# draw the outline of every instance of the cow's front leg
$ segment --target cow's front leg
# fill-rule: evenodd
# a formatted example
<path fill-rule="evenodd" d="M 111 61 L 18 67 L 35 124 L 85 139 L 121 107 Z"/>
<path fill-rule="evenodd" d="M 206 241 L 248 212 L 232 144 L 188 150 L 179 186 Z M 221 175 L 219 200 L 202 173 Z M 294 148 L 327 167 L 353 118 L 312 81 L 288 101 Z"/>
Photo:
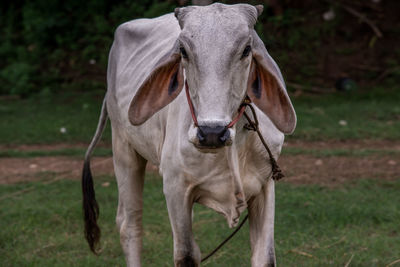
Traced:
<path fill-rule="evenodd" d="M 174 251 L 174 265 L 177 267 L 192 267 L 199 266 L 201 257 L 200 250 L 194 240 L 192 229 L 192 212 L 193 202 L 191 188 L 184 183 L 184 177 L 172 177 L 164 175 L 164 192 L 166 199 L 169 217 L 173 233 Z"/>
<path fill-rule="evenodd" d="M 114 169 L 118 185 L 119 199 L 116 221 L 120 234 L 120 242 L 126 258 L 126 263 L 128 267 L 141 267 L 142 233 L 142 196 L 146 163 L 144 159 L 117 135 L 117 131 L 113 130 L 113 149 Z"/>
<path fill-rule="evenodd" d="M 252 252 L 252 267 L 259 267 L 276 266 L 275 250 L 274 245 L 274 224 L 275 202 L 275 186 L 274 181 L 271 177 L 263 188 L 259 195 L 249 201 L 249 213 L 250 233 L 250 237 Z"/>

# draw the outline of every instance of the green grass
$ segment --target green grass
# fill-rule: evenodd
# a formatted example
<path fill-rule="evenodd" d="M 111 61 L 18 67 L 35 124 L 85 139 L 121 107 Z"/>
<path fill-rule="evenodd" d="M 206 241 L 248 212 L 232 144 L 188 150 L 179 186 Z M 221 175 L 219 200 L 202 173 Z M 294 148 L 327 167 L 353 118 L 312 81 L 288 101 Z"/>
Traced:
<path fill-rule="evenodd" d="M 344 93 L 337 93 L 328 95 L 314 96 L 301 96 L 296 98 L 292 98 L 298 119 L 297 127 L 293 135 L 289 137 L 294 139 L 315 140 L 323 140 L 330 139 L 334 140 L 355 139 L 385 139 L 398 140 L 400 137 L 400 90 L 394 86 L 391 89 L 377 88 Z M 338 123 L 343 119 L 348 124 L 343 126 Z"/>
<path fill-rule="evenodd" d="M 284 147 L 282 151 L 282 155 L 311 155 L 317 157 L 332 157 L 336 156 L 355 157 L 364 157 L 376 155 L 391 155 L 395 156 L 396 155 L 400 155 L 400 151 L 395 149 L 347 149 L 343 148 L 339 149 L 335 149 L 331 148 L 327 149 L 320 149 L 310 148 L 310 149 L 291 147 Z M 1 158 L 1 152 L 0 155 Z"/>
<path fill-rule="evenodd" d="M 282 266 L 344 266 L 353 255 L 351 266 L 383 266 L 400 258 L 400 232 L 399 228 L 400 214 L 400 181 L 390 182 L 367 180 L 355 184 L 333 189 L 316 186 L 296 186 L 284 183 L 278 183 L 276 193 L 276 225 L 275 237 L 278 264 Z M 115 181 L 110 177 L 97 177 L 95 181 L 96 193 L 101 208 L 100 223 L 102 230 L 102 254 L 98 257 L 91 255 L 82 235 L 82 218 L 80 181 L 62 180 L 50 183 L 38 182 L 0 186 L 0 260 L 3 266 L 125 266 L 114 221 L 117 204 L 117 191 Z M 144 235 L 143 266 L 172 266 L 172 238 L 162 188 L 162 180 L 157 176 L 147 175 L 144 196 Z M 203 253 L 209 252 L 233 230 L 228 228 L 224 219 L 211 210 L 196 205 L 194 228 L 196 238 Z M 202 266 L 249 266 L 250 250 L 247 225 L 216 255 Z M 110 182 L 109 188 L 101 185 L 106 181 Z M 14 193 L 26 189 L 24 193 L 18 194 Z"/>
<path fill-rule="evenodd" d="M 292 97 L 298 118 L 297 130 L 289 139 L 317 140 L 370 139 L 381 139 L 400 140 L 400 90 L 393 89 L 386 89 L 378 88 L 348 93 L 337 93 L 330 95 Z M 67 142 L 72 143 L 82 142 L 89 143 L 94 133 L 97 123 L 104 91 L 92 91 L 85 93 L 76 93 L 68 91 L 59 95 L 45 96 L 36 96 L 30 99 L 16 100 L 0 100 L 0 144 L 43 144 Z M 110 127 L 106 128 L 103 139 L 110 143 Z M 339 120 L 345 120 L 348 124 L 344 126 L 339 125 Z M 66 127 L 67 133 L 59 132 L 62 127 Z"/>
<path fill-rule="evenodd" d="M 67 142 L 72 143 L 80 142 L 89 143 L 95 131 L 100 113 L 101 106 L 104 95 L 104 91 L 92 91 L 85 93 L 66 92 L 59 95 L 45 96 L 44 97 L 39 95 L 28 99 L 16 100 L 0 100 L 0 144 L 38 144 L 61 143 Z M 104 133 L 104 140 L 110 140 L 111 136 L 109 125 Z M 61 127 L 66 127 L 66 134 L 60 131 Z"/>
<path fill-rule="evenodd" d="M 400 193 L 400 181 L 388 182 L 376 180 L 368 180 L 331 189 L 317 186 L 297 186 L 278 182 L 276 193 L 276 228 L 275 235 L 278 264 L 282 266 L 343 266 L 352 258 L 350 266 L 384 266 L 400 258 Z M 72 180 L 47 181 L 53 178 L 53 174 L 45 173 L 42 181 L 0 186 L 0 261 L 2 266 L 125 266 L 124 259 L 115 225 L 115 216 L 117 204 L 117 189 L 113 177 L 96 177 L 95 182 L 97 196 L 101 207 L 102 252 L 99 258 L 91 254 L 83 238 L 80 182 Z M 288 138 L 305 140 L 380 139 L 400 140 L 400 90 L 375 88 L 366 92 L 336 94 L 323 96 L 308 96 L 292 97 L 298 117 L 298 124 L 295 134 Z M 0 144 L 89 143 L 96 127 L 104 91 L 92 91 L 87 93 L 66 93 L 45 97 L 41 96 L 20 100 L 0 100 Z M 162 189 L 162 180 L 157 176 L 148 175 L 145 183 L 144 216 L 143 266 L 172 266 L 172 237 Z M 195 212 L 194 233 L 204 255 L 210 251 L 231 232 L 222 216 L 206 208 L 196 205 Z M 247 224 L 221 251 L 202 266 L 249 266 L 250 254 Z M 396 149 L 325 149 L 284 147 L 283 153 L 289 155 L 307 154 L 320 157 L 341 156 L 361 157 L 375 155 L 400 155 Z M 0 151 L 0 157 L 83 156 L 86 148 L 72 147 L 67 149 L 22 151 L 15 149 L 4 149 Z M 94 153 L 98 156 L 111 156 L 111 148 L 97 148 Z M 103 141 L 110 142 L 110 126 L 104 133 Z M 338 125 L 339 120 L 347 120 L 347 126 Z M 60 127 L 66 127 L 67 133 L 60 133 Z M 108 188 L 101 185 L 106 181 L 111 183 Z"/>
<path fill-rule="evenodd" d="M 337 156 L 354 157 L 381 156 L 390 155 L 395 156 L 400 155 L 400 151 L 393 149 L 348 149 L 344 148 L 336 149 L 331 148 L 327 149 L 306 148 L 286 147 L 282 151 L 282 155 L 309 155 L 317 157 L 332 157 Z M 27 150 L 5 149 L 0 152 L 0 158 L 5 158 L 9 157 L 18 158 L 44 157 L 51 156 L 66 156 L 78 158 L 83 158 L 87 148 L 62 148 L 64 149 L 48 150 Z M 97 147 L 92 154 L 95 156 L 112 156 L 112 152 L 111 148 Z"/>

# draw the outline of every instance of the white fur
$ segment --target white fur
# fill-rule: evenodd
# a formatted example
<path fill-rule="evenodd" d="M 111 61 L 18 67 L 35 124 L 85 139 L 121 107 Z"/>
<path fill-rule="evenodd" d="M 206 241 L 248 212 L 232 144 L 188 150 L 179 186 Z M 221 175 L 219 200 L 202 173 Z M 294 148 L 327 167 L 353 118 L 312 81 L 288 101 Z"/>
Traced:
<path fill-rule="evenodd" d="M 158 166 L 163 179 L 163 190 L 165 195 L 174 238 L 174 261 L 177 266 L 181 259 L 189 255 L 199 265 L 200 251 L 194 240 L 191 228 L 192 204 L 196 201 L 213 209 L 225 217 L 230 227 L 237 226 L 240 214 L 249 207 L 252 254 L 252 266 L 264 266 L 272 261 L 270 251 L 274 251 L 273 233 L 274 225 L 274 183 L 271 179 L 271 168 L 268 155 L 255 133 L 244 129 L 245 119 L 241 118 L 231 131 L 231 145 L 210 152 L 197 150 L 193 143 L 198 142 L 184 91 L 171 103 L 155 114 L 141 126 L 131 126 L 128 117 L 129 105 L 136 92 L 158 61 L 174 44 L 177 40 L 181 40 L 189 55 L 189 60 L 182 61 L 199 124 L 229 123 L 236 114 L 238 108 L 246 93 L 247 83 L 251 58 L 239 60 L 245 45 L 252 42 L 252 28 L 241 9 L 257 13 L 254 7 L 246 5 L 232 7 L 216 4 L 208 7 L 194 7 L 185 18 L 183 32 L 173 14 L 169 14 L 153 19 L 143 19 L 127 22 L 117 29 L 109 60 L 108 77 L 107 108 L 112 125 L 114 162 L 119 191 L 119 203 L 117 221 L 121 235 L 121 243 L 129 266 L 140 266 L 142 194 L 144 170 L 146 160 Z M 260 124 L 261 131 L 275 158 L 280 154 L 284 136 L 264 113 L 255 107 Z M 225 16 L 216 15 L 221 8 L 226 9 Z M 191 39 L 193 47 L 183 41 L 184 37 Z M 243 42 L 233 45 L 240 36 Z"/>

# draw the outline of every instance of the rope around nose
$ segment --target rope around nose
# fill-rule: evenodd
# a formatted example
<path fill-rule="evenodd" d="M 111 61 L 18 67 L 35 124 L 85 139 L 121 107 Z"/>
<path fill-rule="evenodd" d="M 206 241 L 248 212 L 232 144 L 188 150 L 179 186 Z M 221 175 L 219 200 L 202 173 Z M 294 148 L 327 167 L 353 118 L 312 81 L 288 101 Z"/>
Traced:
<path fill-rule="evenodd" d="M 187 81 L 185 81 L 185 91 L 187 99 L 193 122 L 195 126 L 195 127 L 199 127 L 192 100 L 191 99 L 189 91 L 189 87 L 187 83 Z M 246 101 L 250 101 L 250 100 L 247 96 L 244 101 L 240 106 L 238 113 L 234 119 L 227 125 L 224 127 L 227 129 L 233 127 L 239 120 L 245 111 L 246 107 L 244 104 Z"/>
<path fill-rule="evenodd" d="M 283 179 L 284 175 L 278 165 L 270 150 L 261 133 L 259 129 L 259 125 L 257 116 L 253 106 L 251 105 L 251 101 L 247 95 L 245 99 L 239 109 L 239 115 L 230 123 L 233 123 L 231 127 L 237 122 L 243 113 L 248 122 L 244 127 L 245 129 L 249 130 L 256 131 L 263 145 L 267 151 L 269 156 L 270 163 L 272 168 L 272 180 L 278 180 Z M 247 213 L 243 220 L 237 228 L 222 242 L 211 252 L 208 255 L 201 259 L 201 263 L 205 261 L 213 255 L 224 245 L 237 233 L 248 219 L 248 215 Z M 250 108 L 254 121 L 251 120 L 251 119 L 245 111 L 247 106 Z"/>

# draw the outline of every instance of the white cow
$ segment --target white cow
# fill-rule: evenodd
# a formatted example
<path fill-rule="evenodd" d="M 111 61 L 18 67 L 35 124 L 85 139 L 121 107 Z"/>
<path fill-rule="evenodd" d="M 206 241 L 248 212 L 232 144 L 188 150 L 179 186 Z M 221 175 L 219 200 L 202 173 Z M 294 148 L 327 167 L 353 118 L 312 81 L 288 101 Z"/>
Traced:
<path fill-rule="evenodd" d="M 108 115 L 111 121 L 114 164 L 119 193 L 119 201 L 116 221 L 119 228 L 121 243 L 128 266 L 141 266 L 142 212 L 142 197 L 145 168 L 147 161 L 158 166 L 163 179 L 163 188 L 173 233 L 175 266 L 199 266 L 201 254 L 192 234 L 192 206 L 197 202 L 213 209 L 225 217 L 230 228 L 236 226 L 242 212 L 247 208 L 249 216 L 252 257 L 252 266 L 274 266 L 276 262 L 274 248 L 274 181 L 271 177 L 271 166 L 268 154 L 255 133 L 244 128 L 246 121 L 242 116 L 233 127 L 226 127 L 237 115 L 238 109 L 247 94 L 251 99 L 260 123 L 260 129 L 275 159 L 279 156 L 284 139 L 284 134 L 293 132 L 296 124 L 296 116 L 279 69 L 254 30 L 254 25 L 263 7 L 243 4 L 229 6 L 217 3 L 206 7 L 193 6 L 175 9 L 175 14 L 169 14 L 153 19 L 141 19 L 128 22 L 118 27 L 110 53 L 108 69 L 108 89 L 103 105 L 98 128 L 86 155 L 82 181 L 85 218 L 85 235 L 94 253 L 101 233 L 96 223 L 98 211 L 89 164 L 90 155 L 101 135 Z M 193 106 L 193 118 L 187 98 Z M 187 96 L 181 90 L 188 88 Z"/>

